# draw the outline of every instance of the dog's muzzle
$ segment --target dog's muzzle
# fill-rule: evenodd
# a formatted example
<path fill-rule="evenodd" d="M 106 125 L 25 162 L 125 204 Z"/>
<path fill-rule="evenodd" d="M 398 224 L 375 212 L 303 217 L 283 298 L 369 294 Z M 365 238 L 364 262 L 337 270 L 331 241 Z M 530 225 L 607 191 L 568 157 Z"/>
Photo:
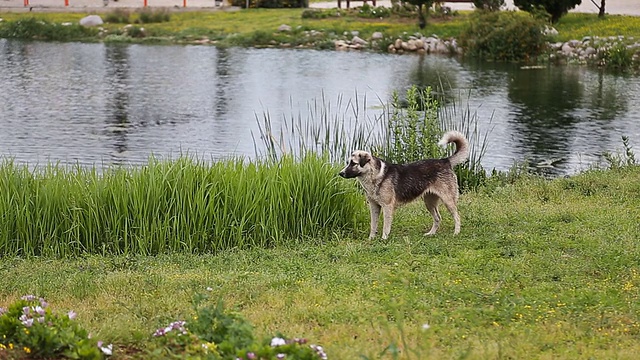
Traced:
<path fill-rule="evenodd" d="M 338 175 L 344 178 L 346 178 L 346 174 L 344 170 L 340 172 L 339 173 Z"/>

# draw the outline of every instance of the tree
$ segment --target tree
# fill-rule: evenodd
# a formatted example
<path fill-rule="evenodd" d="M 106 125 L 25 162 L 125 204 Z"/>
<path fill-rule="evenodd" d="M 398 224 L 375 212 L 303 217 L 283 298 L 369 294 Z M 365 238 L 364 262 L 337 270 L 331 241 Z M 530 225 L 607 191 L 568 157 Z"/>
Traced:
<path fill-rule="evenodd" d="M 570 10 L 581 4 L 582 0 L 514 0 L 514 5 L 520 9 L 529 12 L 535 11 L 537 8 L 542 7 L 545 11 L 551 15 L 551 22 L 555 23 Z"/>
<path fill-rule="evenodd" d="M 432 7 L 435 1 L 436 0 L 408 0 L 407 2 L 418 7 L 418 13 L 419 25 L 420 29 L 424 29 L 426 25 L 426 21 L 425 12 L 429 13 L 428 12 L 428 9 Z M 423 5 L 425 9 L 423 12 L 423 7 Z"/>
<path fill-rule="evenodd" d="M 605 16 L 605 0 L 601 0 L 601 3 L 599 7 L 596 2 L 593 0 L 590 1 L 599 9 L 598 17 L 602 18 L 603 17 Z"/>

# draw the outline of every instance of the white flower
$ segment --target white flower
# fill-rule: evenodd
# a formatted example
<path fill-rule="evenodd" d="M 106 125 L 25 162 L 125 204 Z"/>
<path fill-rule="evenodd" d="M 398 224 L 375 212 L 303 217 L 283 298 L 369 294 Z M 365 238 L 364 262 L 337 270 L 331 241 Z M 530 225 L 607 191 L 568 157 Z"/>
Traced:
<path fill-rule="evenodd" d="M 213 291 L 213 288 L 212 287 L 208 287 L 207 286 L 206 291 Z"/>
<path fill-rule="evenodd" d="M 285 345 L 286 345 L 286 343 L 285 339 L 277 337 L 274 337 L 271 341 L 271 346 L 274 347 Z"/>
<path fill-rule="evenodd" d="M 426 323 L 422 325 L 422 330 L 428 330 L 430 327 L 431 326 L 427 323 Z"/>
<path fill-rule="evenodd" d="M 102 346 L 102 342 L 99 342 L 98 345 L 100 349 L 105 355 L 110 356 L 112 355 L 113 351 L 113 345 L 111 344 L 104 346 Z"/>

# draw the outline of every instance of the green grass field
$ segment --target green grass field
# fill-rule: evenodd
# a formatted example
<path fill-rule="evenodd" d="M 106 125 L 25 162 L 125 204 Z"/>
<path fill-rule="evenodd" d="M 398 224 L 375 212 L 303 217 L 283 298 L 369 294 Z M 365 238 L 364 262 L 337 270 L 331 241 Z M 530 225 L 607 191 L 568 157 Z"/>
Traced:
<path fill-rule="evenodd" d="M 272 248 L 229 249 L 213 255 L 172 254 L 153 256 L 83 256 L 63 259 L 45 258 L 5 258 L 0 259 L 0 307 L 27 293 L 45 297 L 54 308 L 76 310 L 79 321 L 97 337 L 116 345 L 115 359 L 132 358 L 132 348 L 142 349 L 156 328 L 176 319 L 189 320 L 192 294 L 210 289 L 212 296 L 222 298 L 229 307 L 237 309 L 255 326 L 258 334 L 284 333 L 307 338 L 324 346 L 330 359 L 359 359 L 362 354 L 370 359 L 577 359 L 634 359 L 640 349 L 640 262 L 640 211 L 640 167 L 633 166 L 611 171 L 591 171 L 574 177 L 550 181 L 527 177 L 513 183 L 493 183 L 461 197 L 462 234 L 454 238 L 452 219 L 445 213 L 440 233 L 433 237 L 422 236 L 432 221 L 418 203 L 398 210 L 390 240 L 366 240 L 367 222 L 345 233 L 307 239 L 289 239 Z"/>

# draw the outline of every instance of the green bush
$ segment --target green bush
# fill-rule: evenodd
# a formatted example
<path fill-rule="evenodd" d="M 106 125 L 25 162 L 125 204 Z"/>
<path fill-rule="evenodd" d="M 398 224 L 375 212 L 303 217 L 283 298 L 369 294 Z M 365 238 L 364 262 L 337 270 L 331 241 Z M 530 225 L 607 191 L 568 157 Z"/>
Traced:
<path fill-rule="evenodd" d="M 31 17 L 25 18 L 10 22 L 0 26 L 0 38 L 9 38 L 29 40 L 58 41 L 69 41 L 86 39 L 96 36 L 99 30 L 95 28 L 85 27 L 78 24 L 70 24 L 62 25 Z"/>
<path fill-rule="evenodd" d="M 633 59 L 634 51 L 630 49 L 623 43 L 618 43 L 610 47 L 602 49 L 598 52 L 598 59 L 599 65 L 603 66 L 610 69 L 619 70 L 629 69 L 633 64 Z"/>
<path fill-rule="evenodd" d="M 516 13 L 512 11 L 496 12 L 477 11 L 472 14 L 469 23 L 460 36 L 460 43 L 464 50 L 465 55 L 489 60 L 521 62 L 533 60 L 542 53 L 546 45 L 546 39 L 542 32 L 544 23 L 527 14 Z"/>
<path fill-rule="evenodd" d="M 159 23 L 166 22 L 170 21 L 171 15 L 168 9 L 162 8 L 155 8 L 153 9 L 148 7 L 141 9 L 138 13 L 139 16 L 135 23 L 145 24 L 152 23 Z"/>
<path fill-rule="evenodd" d="M 107 13 L 104 17 L 104 21 L 108 23 L 121 23 L 128 24 L 130 21 L 131 12 L 129 11 L 130 10 L 117 8 L 111 12 Z"/>

